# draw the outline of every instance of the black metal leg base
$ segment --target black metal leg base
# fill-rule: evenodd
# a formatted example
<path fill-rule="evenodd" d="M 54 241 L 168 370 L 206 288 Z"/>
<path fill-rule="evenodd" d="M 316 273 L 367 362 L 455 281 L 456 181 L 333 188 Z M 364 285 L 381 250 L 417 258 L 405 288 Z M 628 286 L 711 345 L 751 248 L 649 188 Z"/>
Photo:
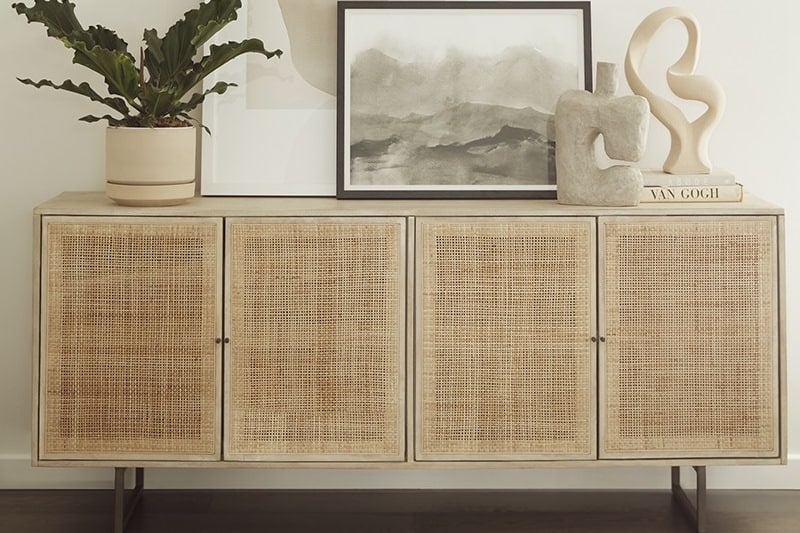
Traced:
<path fill-rule="evenodd" d="M 696 529 L 697 533 L 706 533 L 707 529 L 707 503 L 706 466 L 693 466 L 696 473 L 697 481 L 696 498 L 694 502 L 690 499 L 680 483 L 680 467 L 673 466 L 671 469 L 672 484 L 671 482 L 673 498 L 692 521 Z"/>
<path fill-rule="evenodd" d="M 126 468 L 115 468 L 115 481 L 114 490 L 115 494 L 114 513 L 114 533 L 123 533 L 125 528 L 138 507 L 143 492 L 144 484 L 144 468 L 135 468 L 135 486 L 129 493 L 126 499 L 125 478 Z"/>

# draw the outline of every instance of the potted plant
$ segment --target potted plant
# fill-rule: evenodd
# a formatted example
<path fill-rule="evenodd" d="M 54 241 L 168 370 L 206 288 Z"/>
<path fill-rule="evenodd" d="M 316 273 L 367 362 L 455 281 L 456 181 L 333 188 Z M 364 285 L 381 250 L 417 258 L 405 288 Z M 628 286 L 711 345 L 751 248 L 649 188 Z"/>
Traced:
<path fill-rule="evenodd" d="M 87 81 L 77 84 L 70 80 L 57 84 L 49 80 L 18 79 L 23 83 L 39 88 L 48 87 L 82 95 L 111 109 L 113 114 L 83 116 L 80 120 L 88 122 L 107 120 L 106 149 L 106 194 L 115 201 L 127 205 L 174 205 L 193 198 L 196 160 L 197 124 L 190 113 L 212 93 L 222 94 L 234 84 L 221 81 L 203 91 L 200 82 L 218 68 L 240 55 L 251 52 L 263 55 L 268 59 L 282 54 L 281 50 L 267 51 L 259 38 L 210 46 L 206 55 L 200 54 L 204 45 L 225 25 L 236 19 L 242 0 L 210 0 L 189 11 L 162 36 L 152 29 L 145 30 L 138 60 L 129 52 L 127 43 L 114 32 L 101 26 L 83 27 L 74 14 L 75 5 L 67 0 L 35 0 L 31 8 L 22 3 L 11 4 L 17 13 L 25 16 L 29 23 L 37 22 L 46 26 L 48 35 L 57 39 L 74 52 L 73 62 L 100 74 L 105 82 L 104 90 L 95 90 Z"/>

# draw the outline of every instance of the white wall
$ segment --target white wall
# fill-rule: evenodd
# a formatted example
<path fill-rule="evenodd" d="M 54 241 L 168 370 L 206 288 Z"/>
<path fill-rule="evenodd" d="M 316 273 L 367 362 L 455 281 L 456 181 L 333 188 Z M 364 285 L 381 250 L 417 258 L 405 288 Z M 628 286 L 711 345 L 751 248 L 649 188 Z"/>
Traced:
<path fill-rule="evenodd" d="M 14 77 L 86 80 L 87 74 L 69 64 L 69 53 L 56 41 L 46 38 L 41 25 L 29 26 L 7 6 L 0 9 L 0 121 L 5 125 L 0 131 L 0 233 L 0 347 L 0 488 L 109 487 L 112 477 L 110 470 L 30 468 L 31 264 L 32 249 L 31 212 L 34 206 L 64 190 L 100 190 L 103 185 L 103 126 L 80 123 L 75 118 L 98 110 L 78 96 L 24 87 Z M 787 229 L 789 373 L 790 465 L 786 467 L 710 468 L 709 486 L 729 488 L 800 488 L 800 393 L 795 392 L 800 380 L 800 365 L 796 364 L 800 339 L 800 284 L 790 274 L 798 272 L 800 241 L 797 213 L 800 203 L 797 180 L 800 107 L 797 92 L 800 85 L 800 33 L 795 29 L 800 16 L 800 4 L 794 0 L 719 0 L 677 1 L 700 19 L 703 43 L 698 71 L 718 79 L 728 95 L 728 110 L 711 142 L 712 162 L 737 174 L 747 190 L 787 208 Z M 188 470 L 161 470 L 148 473 L 149 487 L 521 487 L 584 488 L 605 487 L 635 488 L 667 486 L 666 469 L 633 468 L 616 470 L 445 471 L 419 472 L 396 471 Z M 130 43 L 137 44 L 143 26 L 164 30 L 182 13 L 196 4 L 195 0 L 76 0 L 79 16 L 89 24 L 99 23 L 116 29 Z M 593 0 L 594 60 L 622 62 L 631 32 L 648 13 L 667 5 L 657 0 Z M 681 54 L 686 38 L 677 22 L 666 29 L 648 58 L 663 69 Z M 654 120 L 644 166 L 658 167 L 667 153 L 666 131 Z"/>

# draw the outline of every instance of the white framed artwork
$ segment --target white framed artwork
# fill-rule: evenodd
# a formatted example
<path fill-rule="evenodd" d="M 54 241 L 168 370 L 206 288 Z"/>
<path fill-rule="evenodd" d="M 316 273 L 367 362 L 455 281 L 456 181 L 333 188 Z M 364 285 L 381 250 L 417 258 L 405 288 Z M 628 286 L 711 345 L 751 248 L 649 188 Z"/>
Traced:
<path fill-rule="evenodd" d="M 281 58 L 268 59 L 258 54 L 244 55 L 222 67 L 206 79 L 205 86 L 210 88 L 219 80 L 238 84 L 223 95 L 211 95 L 204 104 L 202 121 L 212 132 L 203 133 L 201 147 L 201 194 L 205 196 L 334 196 L 336 191 L 336 0 L 244 0 L 237 19 L 226 26 L 209 45 L 248 38 L 260 38 L 268 50 L 281 49 L 284 53 Z"/>

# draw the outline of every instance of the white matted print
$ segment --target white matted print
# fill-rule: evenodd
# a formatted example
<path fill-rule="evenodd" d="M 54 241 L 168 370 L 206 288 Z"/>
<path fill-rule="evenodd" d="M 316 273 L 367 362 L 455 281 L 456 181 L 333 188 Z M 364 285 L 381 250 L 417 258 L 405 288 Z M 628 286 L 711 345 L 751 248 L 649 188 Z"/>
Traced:
<path fill-rule="evenodd" d="M 219 80 L 238 84 L 223 95 L 211 95 L 203 105 L 203 122 L 211 129 L 211 135 L 203 133 L 201 176 L 202 195 L 315 196 L 334 196 L 336 181 L 336 0 L 244 0 L 237 19 L 225 27 L 210 44 L 249 38 L 260 38 L 268 50 L 279 48 L 284 52 L 282 57 L 268 60 L 259 54 L 247 54 L 227 64 L 206 80 L 205 85 L 210 88 Z"/>
<path fill-rule="evenodd" d="M 350 198 L 367 197 L 555 197 L 554 116 L 557 99 L 565 90 L 591 88 L 591 42 L 589 2 L 339 2 L 339 33 L 338 164 L 337 196 Z"/>

